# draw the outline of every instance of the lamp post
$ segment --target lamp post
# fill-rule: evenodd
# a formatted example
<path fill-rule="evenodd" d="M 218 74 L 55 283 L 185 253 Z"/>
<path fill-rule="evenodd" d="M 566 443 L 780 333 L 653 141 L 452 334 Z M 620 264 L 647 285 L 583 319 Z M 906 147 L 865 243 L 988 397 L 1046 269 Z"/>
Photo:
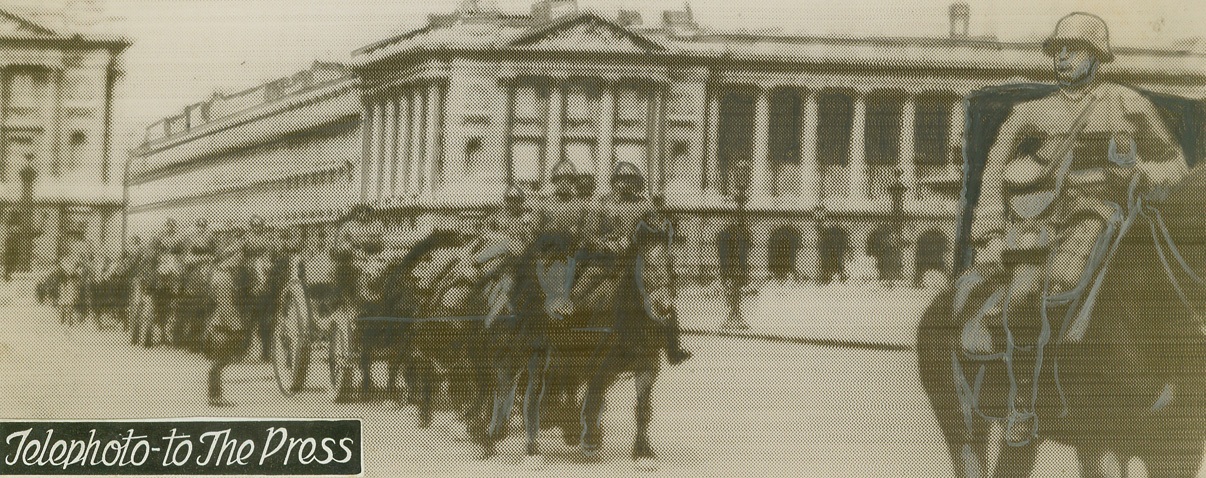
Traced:
<path fill-rule="evenodd" d="M 736 330 L 746 330 L 751 327 L 746 323 L 742 309 L 743 291 L 749 281 L 748 251 L 750 239 L 747 207 L 751 176 L 751 164 L 749 158 L 742 158 L 735 163 L 733 174 L 735 198 L 737 206 L 737 228 L 733 236 L 729 238 L 730 255 L 728 291 L 729 316 L 721 328 Z"/>
<path fill-rule="evenodd" d="M 905 245 L 903 230 L 903 198 L 907 188 L 902 181 L 903 171 L 898 167 L 893 170 L 894 179 L 888 190 L 892 201 L 891 210 L 891 232 L 885 253 L 889 254 L 892 275 L 888 278 L 891 285 L 903 280 L 903 249 Z"/>

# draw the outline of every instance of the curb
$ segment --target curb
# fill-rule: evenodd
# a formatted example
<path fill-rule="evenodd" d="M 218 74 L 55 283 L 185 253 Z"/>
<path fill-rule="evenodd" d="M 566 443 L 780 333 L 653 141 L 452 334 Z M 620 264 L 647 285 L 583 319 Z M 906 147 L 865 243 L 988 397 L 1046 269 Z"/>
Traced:
<path fill-rule="evenodd" d="M 830 348 L 848 348 L 866 350 L 889 351 L 905 352 L 917 350 L 915 346 L 877 342 L 848 341 L 833 339 L 815 339 L 783 335 L 748 332 L 737 332 L 710 330 L 683 329 L 682 333 L 686 335 L 725 338 L 735 338 L 770 342 L 799 344 Z"/>

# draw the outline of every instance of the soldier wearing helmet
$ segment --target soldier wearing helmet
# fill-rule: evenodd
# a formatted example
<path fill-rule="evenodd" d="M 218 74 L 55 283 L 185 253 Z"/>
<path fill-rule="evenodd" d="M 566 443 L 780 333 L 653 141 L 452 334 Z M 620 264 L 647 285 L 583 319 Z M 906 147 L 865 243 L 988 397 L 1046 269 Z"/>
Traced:
<path fill-rule="evenodd" d="M 566 284 L 553 291 L 547 291 L 546 311 L 556 316 L 563 317 L 571 313 L 573 305 L 570 301 L 567 275 L 573 275 L 572 258 L 581 246 L 584 223 L 589 207 L 589 201 L 580 194 L 580 180 L 578 172 L 572 162 L 563 159 L 553 167 L 549 178 L 553 188 L 552 194 L 541 202 L 536 217 L 535 245 L 540 262 L 537 267 L 538 273 L 547 284 Z"/>
<path fill-rule="evenodd" d="M 638 232 L 638 225 L 643 223 L 646 228 L 659 232 L 668 233 L 673 230 L 667 217 L 654 203 L 645 192 L 645 181 L 638 168 L 630 162 L 621 161 L 614 166 L 610 181 L 611 191 L 599 199 L 590 221 L 590 238 L 588 246 L 594 253 L 595 259 L 609 258 L 601 261 L 603 267 L 612 268 L 611 274 L 623 274 L 623 269 L 632 266 L 624 261 L 615 262 L 614 258 L 628 257 L 641 252 L 634 250 L 633 238 Z M 690 358 L 692 354 L 681 347 L 677 314 L 673 312 L 673 304 L 662 304 L 672 312 L 665 315 L 657 314 L 651 318 L 663 323 L 667 344 L 667 357 L 669 362 L 676 365 Z M 672 302 L 673 290 L 669 290 L 660 302 Z"/>
<path fill-rule="evenodd" d="M 970 244 L 974 254 L 974 266 L 958 280 L 954 312 L 964 317 L 963 348 L 969 359 L 1006 360 L 1010 381 L 1010 403 L 1004 438 L 1014 446 L 1026 445 L 1037 435 L 1038 421 L 1035 405 L 1045 350 L 1051 330 L 1066 330 L 1054 340 L 1074 343 L 1082 339 L 1105 258 L 1128 228 L 1126 220 L 1142 204 L 1157 202 L 1188 172 L 1183 154 L 1152 103 L 1136 90 L 1100 79 L 1099 68 L 1113 60 L 1106 23 L 1092 14 L 1074 13 L 1061 19 L 1042 49 L 1051 58 L 1058 92 L 1015 105 L 1000 130 L 985 162 L 982 189 L 971 220 Z"/>
<path fill-rule="evenodd" d="M 216 252 L 217 246 L 215 235 L 209 227 L 208 221 L 204 218 L 199 218 L 195 224 L 195 228 L 184 240 L 183 282 L 188 283 L 204 266 L 212 263 Z"/>

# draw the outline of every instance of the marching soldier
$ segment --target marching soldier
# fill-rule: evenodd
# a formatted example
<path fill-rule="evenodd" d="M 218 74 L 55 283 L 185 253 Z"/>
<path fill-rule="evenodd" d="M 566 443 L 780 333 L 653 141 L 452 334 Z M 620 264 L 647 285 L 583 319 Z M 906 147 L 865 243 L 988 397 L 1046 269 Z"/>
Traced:
<path fill-rule="evenodd" d="M 644 192 L 645 187 L 644 180 L 636 166 L 629 162 L 621 161 L 614 166 L 611 181 L 611 191 L 600 199 L 594 217 L 590 245 L 595 250 L 614 257 L 621 257 L 632 252 L 632 237 L 636 233 L 638 224 L 643 221 L 650 227 L 663 227 L 665 216 L 656 209 L 653 203 Z M 663 324 L 667 343 L 667 359 L 673 366 L 690 358 L 692 354 L 681 347 L 679 326 L 676 313 L 672 313 L 667 317 L 651 317 Z M 626 267 L 622 263 L 614 267 Z M 674 301 L 672 295 L 668 301 Z"/>
<path fill-rule="evenodd" d="M 154 307 L 155 323 L 162 324 L 169 323 L 170 303 L 171 292 L 176 289 L 175 283 L 179 279 L 183 249 L 183 242 L 178 230 L 176 220 L 168 218 L 160 232 L 148 245 L 150 250 L 150 259 L 154 269 L 154 288 L 162 292 L 154 296 Z M 169 340 L 166 336 L 160 340 Z"/>
<path fill-rule="evenodd" d="M 265 260 L 272 264 L 272 269 L 276 268 L 275 260 L 280 251 L 279 235 L 274 233 L 266 224 L 265 219 L 259 215 L 253 215 L 249 221 L 249 226 L 246 234 L 241 241 L 243 250 L 243 264 L 244 274 L 249 274 L 252 266 L 256 261 Z M 255 327 L 258 329 L 261 347 L 261 360 L 266 362 L 270 360 L 270 356 L 272 329 L 272 307 L 275 297 L 247 297 L 244 306 L 244 313 L 255 319 Z"/>
<path fill-rule="evenodd" d="M 213 407 L 222 407 L 232 405 L 222 397 L 222 373 L 225 367 L 242 356 L 250 345 L 251 325 L 246 317 L 248 307 L 242 291 L 236 290 L 236 277 L 246 273 L 248 246 L 247 230 L 240 226 L 231 226 L 215 244 L 214 269 L 216 278 L 213 291 L 216 308 L 212 320 L 207 323 L 205 331 L 206 354 L 211 363 L 207 383 L 208 404 Z"/>
<path fill-rule="evenodd" d="M 191 294 L 204 294 L 209 291 L 208 282 L 217 248 L 216 238 L 205 217 L 197 220 L 195 229 L 182 240 L 181 279 L 179 283 L 177 294 L 179 298 Z M 198 350 L 201 345 L 199 338 L 204 326 L 203 317 L 188 317 L 184 324 L 180 324 L 182 337 L 178 337 L 189 349 Z M 194 300 L 204 299 L 201 297 L 189 297 Z"/>
<path fill-rule="evenodd" d="M 974 249 L 974 267 L 956 282 L 955 313 L 964 316 L 963 345 L 967 356 L 987 360 L 999 357 L 1006 361 L 1010 382 L 1010 403 L 1005 432 L 1007 442 L 1020 447 L 1037 436 L 1038 422 L 1035 406 L 1044 354 L 1051 330 L 1066 330 L 1057 340 L 1076 342 L 1083 337 L 1110 250 L 1126 231 L 1139 205 L 1156 203 L 1188 172 L 1182 152 L 1163 123 L 1155 106 L 1135 90 L 1099 79 L 1099 66 L 1112 60 L 1105 21 L 1091 14 L 1075 13 L 1060 20 L 1053 35 L 1044 42 L 1044 52 L 1052 58 L 1059 89 L 1056 93 L 1016 105 L 1002 126 L 984 167 L 982 192 L 971 223 L 971 244 Z M 994 337 L 990 330 L 1003 329 L 1007 337 Z"/>

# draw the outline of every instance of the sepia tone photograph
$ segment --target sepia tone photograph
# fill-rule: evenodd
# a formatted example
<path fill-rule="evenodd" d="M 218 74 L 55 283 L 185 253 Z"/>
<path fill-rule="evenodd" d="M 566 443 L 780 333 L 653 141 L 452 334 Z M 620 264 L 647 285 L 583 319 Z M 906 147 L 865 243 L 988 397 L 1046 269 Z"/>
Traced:
<path fill-rule="evenodd" d="M 1153 477 L 1206 477 L 1206 169 L 1206 15 L 1192 0 L 749 0 L 0 0 L 0 475 L 484 476 Z"/>

